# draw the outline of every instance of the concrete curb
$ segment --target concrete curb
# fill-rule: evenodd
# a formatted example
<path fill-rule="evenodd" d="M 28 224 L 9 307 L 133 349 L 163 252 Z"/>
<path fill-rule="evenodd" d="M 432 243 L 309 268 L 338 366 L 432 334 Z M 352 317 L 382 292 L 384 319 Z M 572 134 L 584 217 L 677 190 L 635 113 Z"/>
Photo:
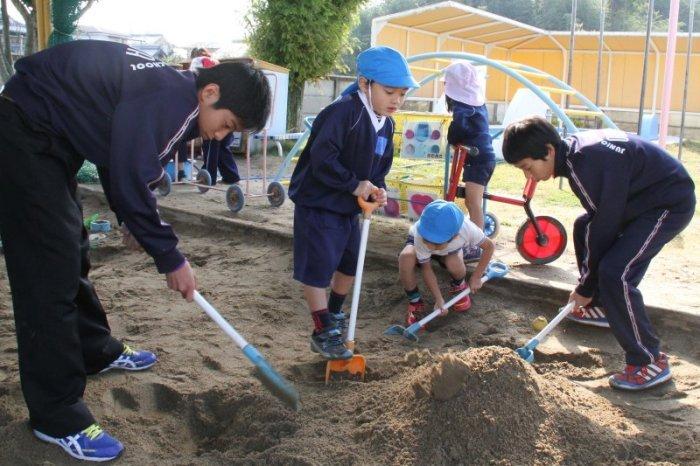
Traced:
<path fill-rule="evenodd" d="M 240 219 L 198 213 L 175 207 L 159 205 L 159 211 L 168 222 L 175 225 L 179 223 L 191 226 L 198 226 L 223 233 L 232 232 L 255 235 L 280 240 L 291 249 L 293 237 L 292 232 L 269 227 L 264 224 Z M 544 284 L 534 279 L 528 280 L 507 276 L 488 284 L 503 294 L 543 302 L 542 314 L 552 316 L 557 312 L 558 308 L 567 301 L 571 289 Z M 700 316 L 687 312 L 647 305 L 648 316 L 656 327 L 669 331 L 676 329 L 700 331 Z M 367 259 L 379 261 L 398 267 L 396 255 L 374 250 L 368 245 Z M 78 188 L 82 196 L 106 203 L 105 195 L 99 187 L 82 185 Z"/>

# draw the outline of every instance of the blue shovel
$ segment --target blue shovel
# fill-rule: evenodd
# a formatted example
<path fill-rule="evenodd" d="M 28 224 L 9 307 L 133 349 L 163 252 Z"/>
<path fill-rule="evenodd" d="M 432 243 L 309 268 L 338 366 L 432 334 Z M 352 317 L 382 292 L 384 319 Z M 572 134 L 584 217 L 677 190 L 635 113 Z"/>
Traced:
<path fill-rule="evenodd" d="M 406 328 L 400 325 L 394 325 L 388 328 L 384 333 L 386 335 L 400 335 L 412 341 L 418 341 L 418 332 L 428 323 L 438 316 L 442 314 L 443 309 L 448 309 L 457 302 L 471 292 L 470 288 L 468 287 L 445 304 L 443 308 L 437 309 L 419 321 L 412 324 Z M 509 270 L 507 265 L 501 262 L 491 262 L 488 266 L 483 277 L 481 279 L 482 284 L 493 278 L 499 278 L 505 276 Z"/>
<path fill-rule="evenodd" d="M 300 411 L 300 398 L 296 389 L 279 374 L 275 371 L 267 361 L 257 349 L 246 341 L 197 291 L 194 291 L 194 300 L 221 328 L 236 344 L 242 351 L 247 358 L 256 366 L 255 375 L 271 393 L 296 411 Z"/>
<path fill-rule="evenodd" d="M 574 308 L 575 302 L 571 301 L 566 306 L 562 307 L 556 317 L 543 328 L 536 336 L 531 339 L 522 347 L 515 349 L 516 353 L 528 363 L 532 363 L 534 360 L 534 350 L 549 334 Z"/>

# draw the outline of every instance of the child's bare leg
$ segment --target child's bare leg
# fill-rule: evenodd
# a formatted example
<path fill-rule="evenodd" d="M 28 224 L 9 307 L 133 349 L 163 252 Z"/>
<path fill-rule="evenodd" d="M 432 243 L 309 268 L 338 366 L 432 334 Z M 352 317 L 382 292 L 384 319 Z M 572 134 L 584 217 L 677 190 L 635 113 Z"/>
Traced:
<path fill-rule="evenodd" d="M 333 275 L 331 282 L 331 290 L 335 293 L 341 295 L 347 295 L 351 289 L 354 279 L 354 277 L 342 273 L 336 270 Z"/>
<path fill-rule="evenodd" d="M 306 285 L 303 285 L 303 293 L 306 300 L 311 313 L 322 310 L 326 309 L 327 302 L 326 296 L 326 292 L 325 288 L 319 288 Z"/>
<path fill-rule="evenodd" d="M 465 205 L 469 213 L 470 219 L 476 225 L 483 230 L 484 226 L 484 215 L 482 207 L 483 203 L 484 186 L 473 182 L 465 182 Z"/>
<path fill-rule="evenodd" d="M 456 254 L 452 254 L 445 256 L 444 263 L 454 282 L 455 281 L 462 281 L 466 275 L 466 267 L 461 253 Z"/>
<path fill-rule="evenodd" d="M 414 245 L 407 244 L 398 256 L 400 280 L 405 290 L 412 290 L 416 288 L 418 284 L 417 282 L 416 265 L 416 255 Z"/>
<path fill-rule="evenodd" d="M 463 255 L 461 252 L 456 254 L 451 254 L 445 257 L 445 265 L 452 278 L 450 289 L 450 294 L 453 296 L 465 290 L 468 286 L 465 278 L 466 274 L 466 267 L 463 259 Z M 463 312 L 469 309 L 471 305 L 471 298 L 467 295 L 452 305 L 452 309 L 458 312 Z"/>
<path fill-rule="evenodd" d="M 410 325 L 419 320 L 423 317 L 424 307 L 421 295 L 418 286 L 416 268 L 416 255 L 414 246 L 408 243 L 399 255 L 399 268 L 400 280 L 404 288 L 408 301 L 408 307 L 406 317 L 406 324 Z"/>

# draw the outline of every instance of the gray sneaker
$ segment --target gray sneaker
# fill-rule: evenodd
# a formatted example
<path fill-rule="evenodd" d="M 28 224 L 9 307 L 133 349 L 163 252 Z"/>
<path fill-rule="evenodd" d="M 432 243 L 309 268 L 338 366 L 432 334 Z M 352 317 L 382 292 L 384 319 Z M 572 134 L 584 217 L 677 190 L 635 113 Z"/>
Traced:
<path fill-rule="evenodd" d="M 346 334 L 349 322 L 349 316 L 342 311 L 338 313 L 329 313 L 331 319 L 331 323 L 341 329 L 344 335 Z"/>
<path fill-rule="evenodd" d="M 319 354 L 323 357 L 330 360 L 339 359 L 350 359 L 354 353 L 345 346 L 341 329 L 336 324 L 332 324 L 320 332 L 311 334 L 311 350 Z"/>

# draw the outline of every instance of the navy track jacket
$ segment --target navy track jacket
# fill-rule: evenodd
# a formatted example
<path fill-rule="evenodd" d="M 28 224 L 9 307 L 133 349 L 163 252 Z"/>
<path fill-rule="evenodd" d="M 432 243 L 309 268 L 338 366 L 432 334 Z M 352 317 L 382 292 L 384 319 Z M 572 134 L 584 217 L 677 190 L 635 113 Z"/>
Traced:
<path fill-rule="evenodd" d="M 100 41 L 80 41 L 59 45 L 16 61 L 16 73 L 7 83 L 3 92 L 15 101 L 37 128 L 67 142 L 83 157 L 99 167 L 102 182 L 111 207 L 143 247 L 154 259 L 159 271 L 165 273 L 175 270 L 185 261 L 177 248 L 178 240 L 171 227 L 162 221 L 157 211 L 156 200 L 150 188 L 164 176 L 162 164 L 181 140 L 198 136 L 197 118 L 199 110 L 194 75 L 188 72 L 179 72 L 145 54 L 122 44 Z"/>
<path fill-rule="evenodd" d="M 556 151 L 555 175 L 567 177 L 573 191 L 591 218 L 586 226 L 585 257 L 582 266 L 580 282 L 576 290 L 582 296 L 591 297 L 597 287 L 598 265 L 602 257 L 611 247 L 626 224 L 647 212 L 659 209 L 668 209 L 672 211 L 682 211 L 693 206 L 694 183 L 681 163 L 658 146 L 634 135 L 611 129 L 579 132 L 565 139 Z"/>
<path fill-rule="evenodd" d="M 390 170 L 393 159 L 393 133 L 394 123 L 391 118 L 386 118 L 384 126 L 375 132 L 369 113 L 362 102 L 356 91 L 338 99 L 321 111 L 314 121 L 309 139 L 301 155 L 293 173 L 288 194 L 295 204 L 332 211 L 344 215 L 353 215 L 360 212 L 356 197 L 351 194 L 362 180 L 368 180 L 378 187 L 386 189 L 385 176 Z"/>

